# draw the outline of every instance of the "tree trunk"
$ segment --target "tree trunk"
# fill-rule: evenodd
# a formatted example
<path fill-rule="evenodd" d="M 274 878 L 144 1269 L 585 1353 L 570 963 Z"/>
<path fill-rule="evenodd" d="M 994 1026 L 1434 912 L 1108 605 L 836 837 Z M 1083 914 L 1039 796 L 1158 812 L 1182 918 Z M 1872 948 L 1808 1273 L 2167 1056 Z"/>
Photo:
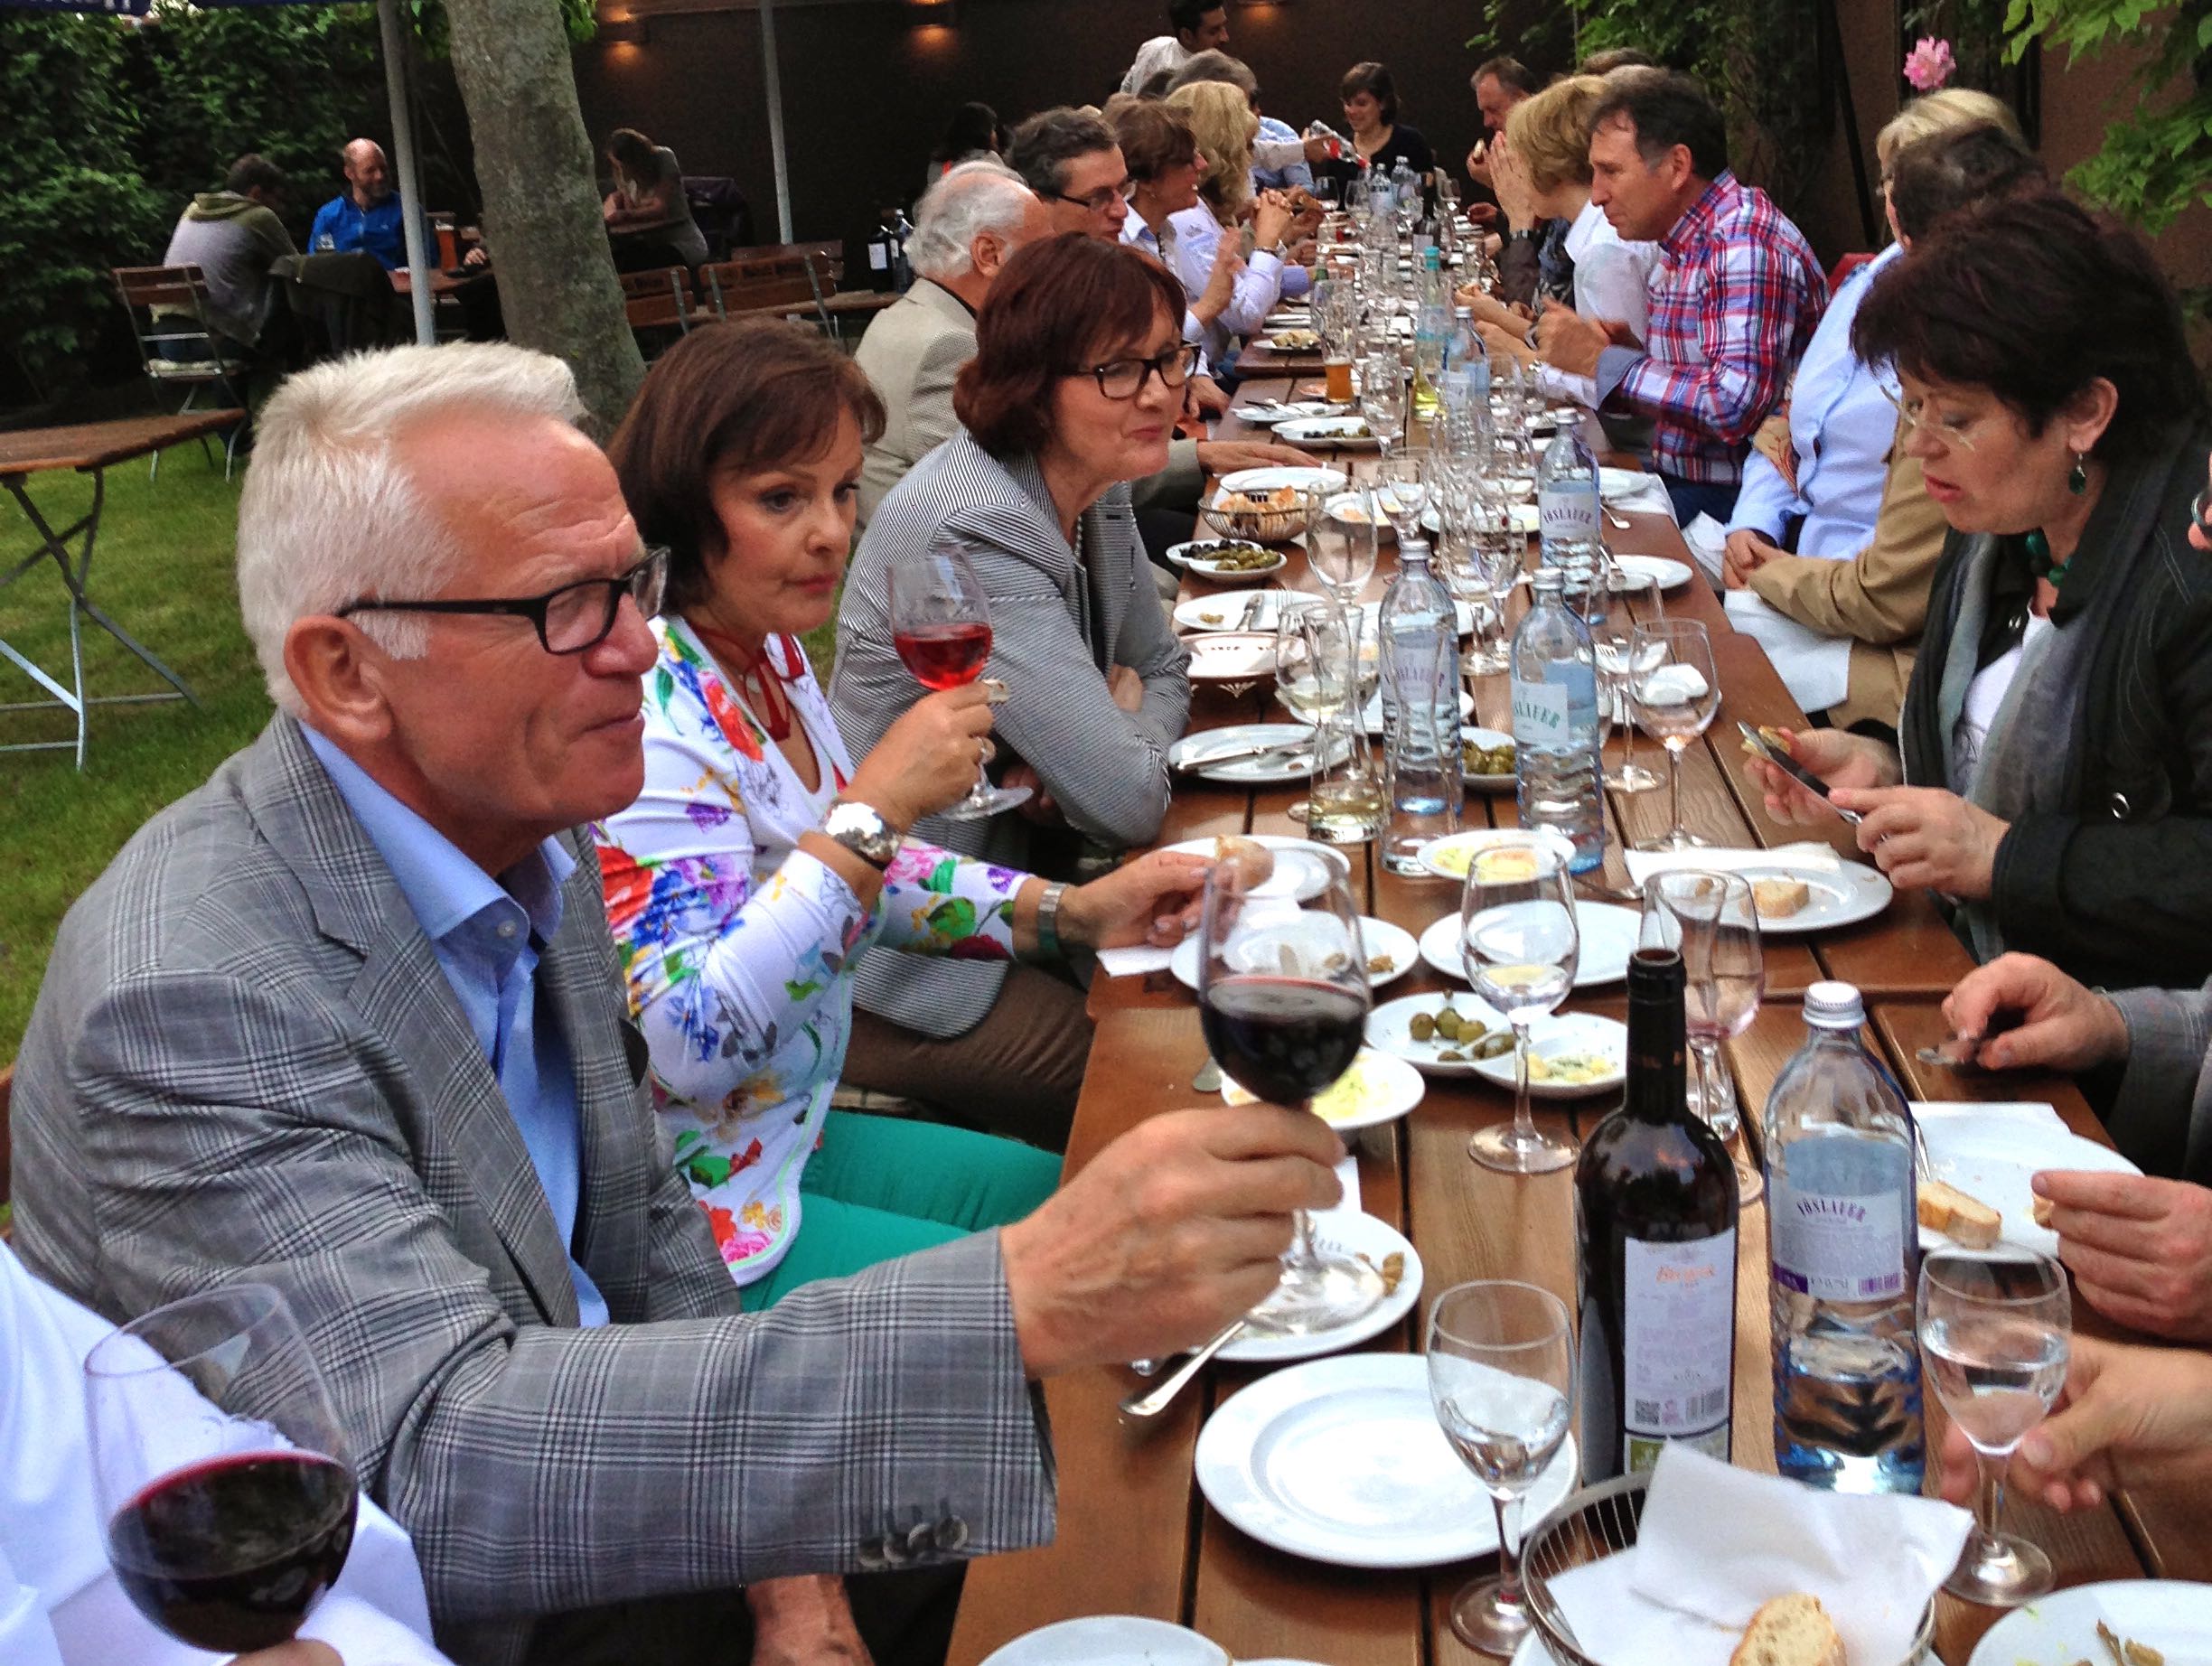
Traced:
<path fill-rule="evenodd" d="M 559 356 L 571 366 L 594 425 L 602 437 L 618 423 L 643 376 L 642 360 L 629 326 L 597 201 L 593 151 L 583 122 L 560 7 L 551 0 L 448 0 L 452 62 L 469 118 L 487 243 L 492 252 L 507 333 L 515 342 Z"/>

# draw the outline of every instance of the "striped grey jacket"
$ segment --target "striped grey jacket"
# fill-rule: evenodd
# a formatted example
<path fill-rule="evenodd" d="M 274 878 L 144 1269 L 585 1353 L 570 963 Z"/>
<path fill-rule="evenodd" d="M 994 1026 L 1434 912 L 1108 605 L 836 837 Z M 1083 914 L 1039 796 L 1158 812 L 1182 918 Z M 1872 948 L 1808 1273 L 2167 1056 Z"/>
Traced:
<path fill-rule="evenodd" d="M 1124 483 L 1114 486 L 1081 517 L 1082 564 L 1064 535 L 1035 458 L 994 459 L 962 430 L 930 454 L 882 501 L 856 552 L 841 601 L 829 700 L 853 756 L 863 757 L 924 692 L 897 657 L 889 629 L 887 569 L 904 555 L 937 548 L 960 550 L 970 560 L 989 595 L 994 635 L 988 674 L 1008 682 L 1012 697 L 996 711 L 996 740 L 1032 766 L 1073 827 L 1113 847 L 1140 844 L 1156 835 L 1169 800 L 1166 752 L 1184 728 L 1189 708 L 1188 652 L 1174 636 L 1158 600 Z M 962 1034 L 983 1018 L 1003 985 L 1008 963 L 873 954 L 856 974 L 856 1002 L 865 1010 L 942 1039 Z M 1011 811 L 983 821 L 923 818 L 913 831 L 932 844 L 1013 867 L 1028 866 L 1028 823 Z M 1127 714 L 1110 698 L 1105 667 L 1128 665 L 1146 685 L 1142 709 Z"/>
<path fill-rule="evenodd" d="M 282 716 L 202 788 L 150 820 L 67 915 L 19 1059 L 13 1113 L 18 1246 L 35 1271 L 116 1321 L 189 1293 L 248 1276 L 285 1290 L 327 1375 L 362 1484 L 415 1537 L 441 1645 L 467 1666 L 508 1666 L 550 1642 L 547 1616 L 801 1573 L 851 1570 L 1032 1546 L 1052 1536 L 1051 1457 L 1023 1373 L 995 1233 L 794 1293 L 767 1315 L 747 1317 L 639 1087 L 645 1050 L 626 1019 L 590 840 L 567 836 L 579 862 L 538 976 L 573 1053 L 586 1181 L 573 1246 L 617 1322 L 581 1331 L 563 1245 L 514 1121 L 414 913 L 291 718 Z"/>

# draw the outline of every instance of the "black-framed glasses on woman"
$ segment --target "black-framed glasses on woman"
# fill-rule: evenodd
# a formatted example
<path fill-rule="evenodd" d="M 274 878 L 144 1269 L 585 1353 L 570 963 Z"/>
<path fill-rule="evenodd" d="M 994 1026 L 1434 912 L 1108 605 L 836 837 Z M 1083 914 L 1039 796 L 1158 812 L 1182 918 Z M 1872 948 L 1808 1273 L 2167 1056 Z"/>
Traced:
<path fill-rule="evenodd" d="M 389 601 L 360 598 L 337 610 L 336 616 L 344 619 L 361 613 L 389 612 L 515 616 L 530 620 L 546 651 L 559 655 L 581 654 L 602 642 L 614 630 L 623 599 L 627 595 L 648 620 L 659 613 L 666 587 L 669 550 L 657 547 L 648 548 L 634 565 L 616 577 L 578 581 L 532 597 Z"/>
<path fill-rule="evenodd" d="M 1148 378 L 1157 376 L 1164 388 L 1173 392 L 1183 388 L 1195 370 L 1200 351 L 1195 344 L 1183 343 L 1154 357 L 1121 359 L 1067 372 L 1070 376 L 1092 376 L 1103 397 L 1121 402 L 1138 398 Z"/>

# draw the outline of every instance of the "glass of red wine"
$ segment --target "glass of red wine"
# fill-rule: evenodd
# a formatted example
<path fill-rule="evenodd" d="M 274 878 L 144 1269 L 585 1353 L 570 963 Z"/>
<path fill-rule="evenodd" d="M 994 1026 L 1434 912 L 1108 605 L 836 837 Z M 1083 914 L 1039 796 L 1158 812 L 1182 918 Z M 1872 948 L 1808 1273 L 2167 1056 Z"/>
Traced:
<path fill-rule="evenodd" d="M 987 592 L 970 562 L 958 550 L 931 550 L 902 557 L 888 568 L 889 617 L 895 648 L 904 664 L 927 689 L 941 691 L 964 686 L 980 677 L 991 655 L 992 633 Z M 966 797 L 939 813 L 954 820 L 990 817 L 1026 802 L 1032 794 L 1026 787 L 996 787 L 989 782 L 979 756 L 977 784 Z"/>
<path fill-rule="evenodd" d="M 1373 996 L 1346 866 L 1311 846 L 1320 858 L 1287 862 L 1257 885 L 1240 863 L 1221 861 L 1209 873 L 1204 900 L 1199 987 L 1202 1025 L 1209 1050 L 1224 1075 L 1259 1099 L 1310 1113 L 1314 1099 L 1346 1074 L 1360 1050 Z M 1278 1288 L 1246 1317 L 1250 1329 L 1263 1335 L 1305 1335 L 1345 1326 L 1373 1309 L 1385 1294 L 1378 1270 L 1346 1252 L 1325 1250 L 1316 1243 L 1311 1218 L 1300 1210 Z"/>
<path fill-rule="evenodd" d="M 161 1306 L 100 1341 L 84 1365 L 92 1462 L 111 1566 L 129 1599 L 155 1626 L 183 1643 L 225 1655 L 268 1648 L 290 1640 L 340 1575 L 354 1537 L 358 1492 L 324 1382 L 281 1293 L 267 1285 L 240 1284 Z"/>

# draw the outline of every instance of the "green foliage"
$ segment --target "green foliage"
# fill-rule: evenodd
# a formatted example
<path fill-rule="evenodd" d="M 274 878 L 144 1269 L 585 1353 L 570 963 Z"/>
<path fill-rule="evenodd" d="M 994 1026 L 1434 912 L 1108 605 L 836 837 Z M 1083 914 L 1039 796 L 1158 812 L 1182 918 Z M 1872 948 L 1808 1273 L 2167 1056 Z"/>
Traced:
<path fill-rule="evenodd" d="M 2108 126 L 2104 146 L 2069 175 L 2083 192 L 2152 232 L 2162 229 L 2192 201 L 2212 204 L 2212 0 L 2010 0 L 2005 20 L 2008 58 L 2016 61 L 2035 43 L 2066 48 L 2069 63 L 2123 41 L 2145 54 L 2126 82 L 2130 105 L 2123 117 Z"/>

